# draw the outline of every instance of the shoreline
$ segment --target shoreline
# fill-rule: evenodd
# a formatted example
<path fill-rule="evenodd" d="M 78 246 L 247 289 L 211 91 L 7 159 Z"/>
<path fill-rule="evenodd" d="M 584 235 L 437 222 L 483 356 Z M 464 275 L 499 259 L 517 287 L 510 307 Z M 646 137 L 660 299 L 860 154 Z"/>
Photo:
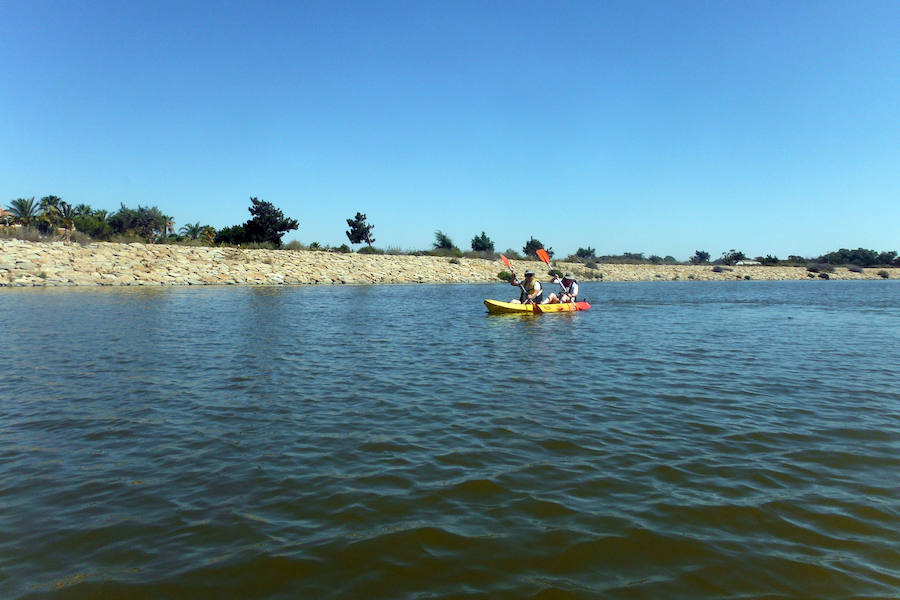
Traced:
<path fill-rule="evenodd" d="M 0 287 L 175 286 L 200 285 L 308 285 L 454 283 L 502 283 L 496 274 L 507 269 L 499 257 L 493 260 L 431 256 L 345 254 L 315 251 L 272 250 L 195 246 L 126 244 L 104 242 L 87 245 L 2 239 L 0 243 Z M 721 272 L 713 272 L 713 265 L 599 264 L 594 270 L 577 263 L 559 262 L 558 269 L 572 271 L 579 281 L 655 281 L 806 280 L 819 279 L 818 274 L 809 273 L 805 267 L 767 266 L 747 266 L 723 267 Z M 878 271 L 886 271 L 891 279 L 900 279 L 900 267 L 870 267 L 857 274 L 844 266 L 835 266 L 828 279 L 841 280 L 881 280 Z M 516 260 L 511 262 L 518 273 L 533 269 L 544 284 L 548 281 L 547 267 L 539 261 Z"/>

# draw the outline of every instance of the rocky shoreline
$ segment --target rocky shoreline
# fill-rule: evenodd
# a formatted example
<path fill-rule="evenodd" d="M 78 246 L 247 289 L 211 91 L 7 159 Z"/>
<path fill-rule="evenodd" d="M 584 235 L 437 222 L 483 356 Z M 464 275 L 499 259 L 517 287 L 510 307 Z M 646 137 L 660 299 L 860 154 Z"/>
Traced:
<path fill-rule="evenodd" d="M 346 254 L 328 252 L 106 243 L 83 245 L 58 242 L 31 242 L 4 238 L 0 243 L 0 287 L 223 285 L 305 285 L 445 283 L 480 283 L 499 282 L 497 274 L 507 269 L 500 259 L 492 260 L 427 256 Z M 639 265 L 599 264 L 595 270 L 579 264 L 560 263 L 558 268 L 573 271 L 580 281 L 737 280 L 807 280 L 818 277 L 802 267 L 776 267 L 754 266 L 726 267 L 716 273 L 711 265 Z M 858 280 L 881 279 L 878 271 L 886 271 L 891 279 L 900 279 L 900 268 L 869 268 L 858 273 L 836 266 L 829 279 Z M 532 267 L 545 282 L 547 268 L 537 261 L 512 261 L 519 274 Z"/>

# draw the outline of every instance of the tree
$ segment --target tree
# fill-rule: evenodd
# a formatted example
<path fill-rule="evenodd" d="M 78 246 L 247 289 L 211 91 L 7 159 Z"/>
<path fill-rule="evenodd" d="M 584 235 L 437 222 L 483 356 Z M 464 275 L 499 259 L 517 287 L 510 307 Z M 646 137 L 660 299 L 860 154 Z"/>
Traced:
<path fill-rule="evenodd" d="M 345 220 L 351 229 L 345 232 L 351 244 L 366 243 L 370 248 L 375 239 L 370 233 L 374 226 L 366 223 L 366 215 L 362 213 L 357 212 L 354 218 Z"/>
<path fill-rule="evenodd" d="M 450 237 L 443 233 L 443 232 L 439 230 L 435 232 L 435 241 L 433 245 L 434 248 L 439 250 L 443 249 L 447 250 L 451 250 L 455 247 Z"/>
<path fill-rule="evenodd" d="M 19 198 L 14 200 L 9 204 L 8 209 L 12 214 L 15 221 L 24 225 L 30 225 L 34 222 L 38 215 L 38 207 L 35 203 L 34 197 L 29 199 Z"/>
<path fill-rule="evenodd" d="M 251 205 L 248 209 L 252 216 L 243 226 L 247 242 L 256 243 L 271 243 L 277 248 L 281 248 L 283 235 L 287 232 L 299 228 L 299 222 L 294 219 L 286 218 L 281 211 L 269 202 L 259 200 L 255 197 L 250 197 Z"/>
<path fill-rule="evenodd" d="M 709 252 L 698 250 L 697 250 L 694 255 L 689 260 L 690 263 L 694 265 L 705 264 L 709 262 L 710 256 Z"/>
<path fill-rule="evenodd" d="M 192 224 L 187 224 L 181 227 L 179 231 L 180 235 L 190 240 L 195 240 L 199 238 L 201 234 L 202 228 L 199 222 Z"/>
<path fill-rule="evenodd" d="M 58 216 L 61 226 L 67 229 L 71 229 L 74 228 L 74 222 L 75 212 L 73 208 L 69 203 L 63 201 L 60 202 Z"/>
<path fill-rule="evenodd" d="M 82 204 L 76 206 L 73 210 L 73 215 L 72 220 L 76 229 L 86 234 L 95 239 L 109 239 L 113 232 L 111 227 L 107 221 L 108 214 L 106 210 L 101 209 L 93 210 L 87 205 Z"/>
<path fill-rule="evenodd" d="M 150 243 L 166 235 L 170 218 L 165 215 L 156 207 L 144 207 L 139 205 L 137 209 L 127 208 L 123 203 L 118 210 L 110 216 L 108 221 L 113 233 L 133 235 L 143 238 Z"/>
<path fill-rule="evenodd" d="M 246 242 L 246 232 L 243 224 L 240 224 L 224 228 L 215 233 L 214 240 L 215 244 L 220 244 L 239 245 Z"/>
<path fill-rule="evenodd" d="M 537 256 L 537 250 L 544 247 L 542 243 L 531 236 L 529 240 L 523 248 L 523 253 L 527 256 L 534 258 L 538 257 Z M 551 248 L 546 248 L 548 256 L 552 257 L 554 253 L 551 246 Z"/>
<path fill-rule="evenodd" d="M 494 249 L 494 242 L 482 231 L 480 236 L 476 235 L 471 242 L 471 247 L 474 252 L 489 252 L 493 253 Z"/>
<path fill-rule="evenodd" d="M 575 256 L 580 259 L 591 260 L 596 259 L 595 250 L 589 246 L 587 248 L 583 248 L 579 247 L 576 251 Z"/>
<path fill-rule="evenodd" d="M 59 196 L 50 195 L 40 199 L 40 212 L 35 222 L 38 229 L 44 233 L 52 233 L 60 223 L 60 211 L 62 200 Z"/>
<path fill-rule="evenodd" d="M 721 260 L 722 264 L 729 265 L 734 265 L 736 262 L 747 259 L 744 253 L 740 251 L 736 251 L 735 249 L 731 249 L 727 252 L 723 252 Z"/>
<path fill-rule="evenodd" d="M 199 237 L 205 242 L 209 245 L 213 245 L 215 241 L 216 233 L 216 229 L 209 225 L 204 225 L 201 229 Z"/>

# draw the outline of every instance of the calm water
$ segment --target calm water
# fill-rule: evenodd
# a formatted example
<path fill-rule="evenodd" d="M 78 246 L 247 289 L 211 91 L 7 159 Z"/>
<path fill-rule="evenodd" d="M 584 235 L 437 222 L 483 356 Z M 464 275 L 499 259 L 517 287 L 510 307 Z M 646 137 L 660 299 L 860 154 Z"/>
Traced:
<path fill-rule="evenodd" d="M 898 597 L 900 589 L 900 282 L 784 282 L 584 284 L 594 308 L 586 313 L 529 317 L 486 316 L 481 299 L 511 297 L 506 285 L 0 291 L 0 597 L 131 598 L 497 598 Z"/>

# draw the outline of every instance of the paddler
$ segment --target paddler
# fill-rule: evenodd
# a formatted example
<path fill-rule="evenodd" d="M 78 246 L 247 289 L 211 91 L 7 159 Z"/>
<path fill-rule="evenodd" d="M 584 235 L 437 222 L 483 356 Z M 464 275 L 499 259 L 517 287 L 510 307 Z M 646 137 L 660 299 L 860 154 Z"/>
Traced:
<path fill-rule="evenodd" d="M 513 299 L 510 303 L 527 304 L 540 303 L 543 295 L 541 284 L 535 278 L 535 273 L 530 269 L 525 271 L 524 280 L 520 283 L 514 274 L 510 281 L 511 285 L 520 287 L 521 291 L 519 299 Z"/>
<path fill-rule="evenodd" d="M 571 272 L 566 272 L 561 281 L 558 276 L 552 282 L 561 285 L 561 291 L 558 297 L 556 293 L 551 293 L 547 300 L 541 303 L 547 304 L 575 302 L 579 291 L 577 282 Z"/>

